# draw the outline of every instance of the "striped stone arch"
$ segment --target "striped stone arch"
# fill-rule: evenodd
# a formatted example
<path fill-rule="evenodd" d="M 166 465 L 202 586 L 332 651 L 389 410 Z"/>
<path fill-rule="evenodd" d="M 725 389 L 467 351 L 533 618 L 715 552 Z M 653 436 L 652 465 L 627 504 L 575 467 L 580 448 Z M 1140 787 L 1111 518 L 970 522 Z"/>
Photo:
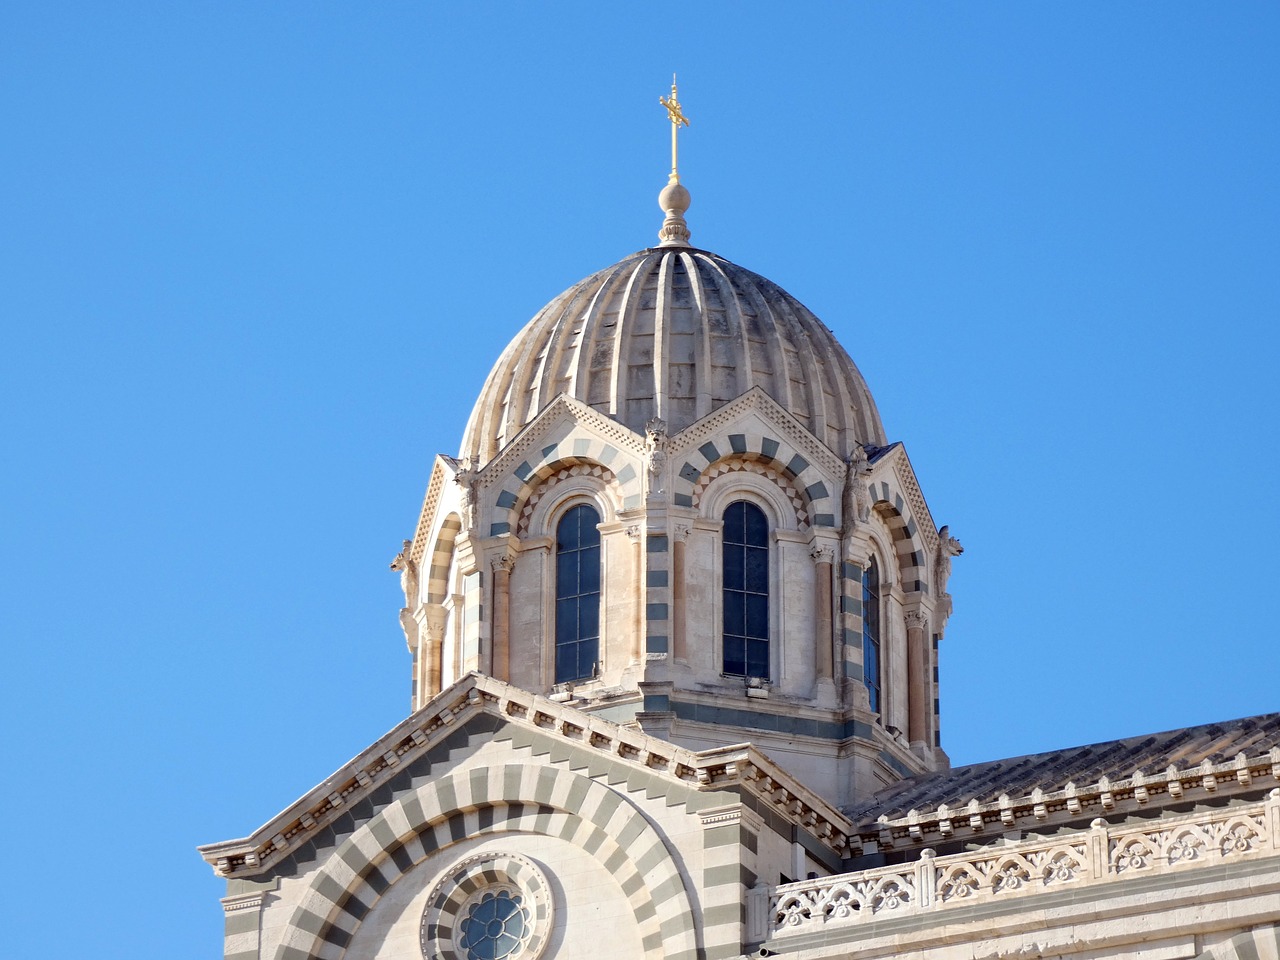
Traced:
<path fill-rule="evenodd" d="M 722 459 L 708 468 L 701 474 L 693 488 L 692 503 L 693 508 L 700 508 L 702 498 L 708 486 L 719 477 L 736 472 L 752 473 L 765 477 L 778 486 L 791 504 L 796 520 L 798 529 L 803 532 L 810 528 L 810 513 L 806 501 L 791 480 L 766 463 L 734 457 Z"/>
<path fill-rule="evenodd" d="M 907 593 L 918 592 L 929 594 L 929 583 L 928 562 L 920 542 L 919 532 L 915 519 L 911 516 L 909 507 L 900 493 L 892 489 L 886 480 L 870 484 L 873 501 L 873 510 L 888 527 L 893 541 L 901 580 L 901 589 Z"/>
<path fill-rule="evenodd" d="M 519 511 L 515 529 L 520 537 L 527 534 L 532 515 L 539 502 L 562 481 L 576 476 L 589 476 L 597 479 L 606 495 L 615 495 L 610 497 L 616 511 L 621 509 L 620 499 L 616 496 L 618 488 L 617 478 L 608 468 L 598 464 L 579 463 L 558 470 L 541 480 L 523 502 L 517 505 L 513 512 Z"/>
<path fill-rule="evenodd" d="M 513 533 L 517 528 L 523 506 L 540 485 L 563 470 L 579 465 L 601 468 L 613 478 L 610 487 L 620 510 L 638 508 L 643 502 L 642 478 L 635 465 L 629 462 L 614 472 L 613 466 L 623 452 L 616 446 L 596 437 L 572 437 L 542 448 L 537 456 L 530 456 L 504 479 L 490 514 L 489 536 Z"/>
<path fill-rule="evenodd" d="M 700 482 L 708 472 L 720 466 L 722 462 L 761 465 L 785 480 L 789 490 L 787 495 L 798 494 L 805 510 L 802 529 L 812 526 L 835 527 L 836 500 L 811 463 L 785 441 L 765 434 L 734 433 L 714 436 L 696 449 L 689 450 L 674 482 L 673 501 L 676 506 L 694 507 L 701 492 Z"/>
<path fill-rule="evenodd" d="M 456 539 L 461 530 L 461 518 L 456 514 L 451 513 L 445 519 L 432 545 L 432 550 L 428 569 L 426 602 L 433 604 L 443 603 L 449 594 L 448 575 L 452 560 Z"/>
<path fill-rule="evenodd" d="M 630 903 L 641 937 L 645 960 L 697 960 L 697 947 L 691 902 L 671 851 L 647 819 L 622 795 L 582 775 L 558 768 L 508 764 L 464 771 L 437 778 L 395 800 L 341 843 L 312 879 L 287 924 L 274 960 L 345 960 L 347 947 L 381 895 L 406 873 L 431 854 L 469 838 L 510 832 L 529 833 L 560 838 L 591 854 L 614 876 Z"/>
<path fill-rule="evenodd" d="M 1280 956 L 1280 928 L 1273 924 L 1268 924 L 1239 934 L 1224 942 L 1213 947 L 1197 956 L 1194 960 L 1264 960 Z"/>

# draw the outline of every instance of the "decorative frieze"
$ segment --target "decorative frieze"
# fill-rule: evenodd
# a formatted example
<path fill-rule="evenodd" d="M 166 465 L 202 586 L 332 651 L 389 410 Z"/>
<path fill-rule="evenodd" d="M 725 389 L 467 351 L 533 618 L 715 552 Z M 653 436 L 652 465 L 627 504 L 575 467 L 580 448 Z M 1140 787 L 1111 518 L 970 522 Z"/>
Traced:
<path fill-rule="evenodd" d="M 1275 789 L 1261 802 L 1165 820 L 1137 830 L 1130 824 L 1112 825 L 1101 819 L 1075 834 L 986 847 L 981 852 L 935 857 L 931 849 L 923 850 L 918 861 L 769 888 L 767 938 L 781 938 L 833 925 L 855 924 L 926 911 L 944 911 L 952 907 L 1016 897 L 1032 897 L 1070 887 L 1118 882 L 1135 876 L 1213 867 L 1234 859 L 1280 855 L 1280 789 Z M 1034 910 L 1034 905 L 1022 905 L 1022 911 Z"/>

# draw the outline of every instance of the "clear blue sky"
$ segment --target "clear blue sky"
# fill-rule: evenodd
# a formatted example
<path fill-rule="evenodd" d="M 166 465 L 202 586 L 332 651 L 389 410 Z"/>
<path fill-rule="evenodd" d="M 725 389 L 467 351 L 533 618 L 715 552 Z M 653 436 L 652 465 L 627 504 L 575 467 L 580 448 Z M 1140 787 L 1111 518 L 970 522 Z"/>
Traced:
<path fill-rule="evenodd" d="M 504 4 L 179 2 L 74 4 L 43 0 L 0 9 L 0 422 L 3 426 L 3 715 L 6 755 L 5 953 L 15 957 L 220 957 L 220 885 L 193 847 L 249 833 L 404 716 L 410 687 L 390 558 L 413 527 L 434 453 L 455 453 L 467 412 L 500 348 L 541 305 L 575 280 L 655 241 L 669 139 L 658 99 L 676 68 L 691 126 L 681 148 L 694 242 L 779 282 L 831 325 L 868 378 L 890 436 L 906 443 L 936 518 L 963 540 L 942 664 L 944 743 L 959 763 L 1276 710 L 1277 649 L 1272 622 L 1279 568 L 1277 322 L 1280 318 L 1280 6 L 1261 3 Z"/>

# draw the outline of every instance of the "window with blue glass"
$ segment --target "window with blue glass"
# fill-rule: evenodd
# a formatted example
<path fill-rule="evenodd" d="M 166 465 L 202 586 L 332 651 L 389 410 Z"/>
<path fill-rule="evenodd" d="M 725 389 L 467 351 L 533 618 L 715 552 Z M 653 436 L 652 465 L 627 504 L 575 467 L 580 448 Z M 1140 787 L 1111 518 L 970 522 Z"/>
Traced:
<path fill-rule="evenodd" d="M 881 616 L 880 575 L 876 559 L 872 557 L 862 576 L 863 663 L 864 667 L 864 682 L 868 691 L 871 712 L 880 712 L 881 686 Z"/>
<path fill-rule="evenodd" d="M 523 906 L 521 896 L 502 889 L 495 894 L 485 894 L 478 902 L 472 903 L 466 917 L 461 920 L 461 946 L 466 952 L 467 960 L 505 960 L 518 956 L 532 935 L 531 912 Z"/>
<path fill-rule="evenodd" d="M 555 682 L 560 683 L 590 678 L 595 675 L 599 651 L 600 578 L 601 559 L 598 512 L 589 505 L 581 504 L 570 509 L 557 525 L 556 552 Z"/>
<path fill-rule="evenodd" d="M 726 509 L 723 516 L 723 624 L 724 674 L 765 679 L 769 679 L 769 536 L 766 516 L 759 507 L 744 501 L 736 501 Z"/>

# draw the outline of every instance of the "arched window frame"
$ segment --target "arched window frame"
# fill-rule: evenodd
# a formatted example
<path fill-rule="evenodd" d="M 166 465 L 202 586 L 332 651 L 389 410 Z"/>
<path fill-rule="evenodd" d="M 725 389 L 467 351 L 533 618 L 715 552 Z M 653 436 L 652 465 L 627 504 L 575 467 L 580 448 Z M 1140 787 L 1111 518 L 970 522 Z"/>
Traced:
<path fill-rule="evenodd" d="M 884 609 L 884 581 L 883 566 L 874 550 L 862 570 L 861 584 L 863 684 L 867 688 L 870 710 L 883 716 L 884 708 L 884 655 L 886 648 Z"/>
<path fill-rule="evenodd" d="M 551 673 L 555 684 L 588 681 L 599 675 L 604 647 L 601 610 L 604 596 L 603 543 L 599 528 L 604 519 L 597 503 L 587 497 L 572 497 L 555 511 L 551 532 L 554 542 L 552 554 L 553 605 L 550 636 Z M 589 511 L 595 521 L 589 525 L 595 538 L 584 543 L 580 538 L 587 528 L 581 526 L 574 532 L 573 547 L 562 547 L 562 527 L 575 518 L 578 525 L 586 517 L 583 511 Z M 575 668 L 562 670 L 562 650 L 571 644 L 575 647 Z M 561 557 L 576 556 L 575 580 L 568 583 L 566 566 Z M 566 615 L 569 605 L 575 609 L 575 622 L 572 628 L 567 624 Z M 594 632 L 582 630 L 583 616 L 589 611 L 586 623 L 594 622 Z M 593 556 L 594 561 L 581 562 L 584 554 Z M 582 659 L 585 653 L 589 656 L 590 664 Z"/>
<path fill-rule="evenodd" d="M 617 507 L 613 491 L 598 478 L 584 475 L 566 478 L 557 482 L 538 499 L 529 517 L 527 528 L 522 540 L 526 548 L 517 560 L 517 571 L 525 561 L 541 565 L 540 593 L 542 600 L 543 647 L 541 674 L 541 683 L 548 687 L 557 684 L 555 666 L 556 608 L 555 593 L 556 559 L 555 554 L 556 534 L 560 520 L 569 510 L 580 504 L 588 504 L 595 509 L 605 527 L 617 521 Z M 600 648 L 597 661 L 602 674 L 609 666 L 608 623 L 605 614 L 609 602 L 607 569 L 608 551 L 605 542 L 607 537 L 602 539 Z"/>
<path fill-rule="evenodd" d="M 717 640 L 714 646 L 714 665 L 718 674 L 742 683 L 742 675 L 728 675 L 725 670 L 723 632 L 723 518 L 725 509 L 735 501 L 746 501 L 761 509 L 765 515 L 769 531 L 769 683 L 780 683 L 785 677 L 781 627 L 782 605 L 780 601 L 782 583 L 787 574 L 783 552 L 778 549 L 779 534 L 798 535 L 799 531 L 794 505 L 784 490 L 766 476 L 746 471 L 735 471 L 721 476 L 708 485 L 698 504 L 700 516 L 718 526 L 714 547 L 715 581 L 713 622 Z"/>
<path fill-rule="evenodd" d="M 768 681 L 773 674 L 771 641 L 773 633 L 771 620 L 772 568 L 775 564 L 772 536 L 773 529 L 767 512 L 750 499 L 741 497 L 730 502 L 721 513 L 721 583 L 722 605 L 721 658 L 723 675 Z M 737 528 L 740 523 L 742 528 L 740 537 Z"/>

